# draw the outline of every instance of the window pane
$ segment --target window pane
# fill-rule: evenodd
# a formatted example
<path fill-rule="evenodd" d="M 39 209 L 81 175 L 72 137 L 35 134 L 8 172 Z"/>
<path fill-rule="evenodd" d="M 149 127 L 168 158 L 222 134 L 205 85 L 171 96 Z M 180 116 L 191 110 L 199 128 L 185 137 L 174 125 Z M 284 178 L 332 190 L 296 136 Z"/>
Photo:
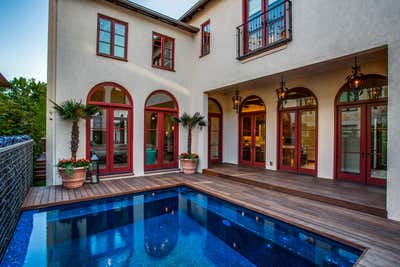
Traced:
<path fill-rule="evenodd" d="M 101 31 L 100 32 L 100 41 L 107 43 L 111 43 L 111 34 L 109 32 Z"/>
<path fill-rule="evenodd" d="M 168 59 L 172 60 L 172 50 L 166 49 L 164 51 L 164 56 L 167 60 Z"/>
<path fill-rule="evenodd" d="M 250 112 L 265 111 L 265 107 L 263 102 L 260 98 L 256 97 L 250 97 L 242 104 L 241 111 L 242 113 L 246 112 Z"/>
<path fill-rule="evenodd" d="M 361 147 L 361 139 L 360 135 L 361 127 L 361 107 L 355 107 L 353 108 L 345 108 L 341 109 L 340 113 L 341 121 L 340 120 L 341 128 L 340 139 L 341 145 L 341 172 L 344 172 L 354 174 L 360 174 Z"/>
<path fill-rule="evenodd" d="M 176 109 L 175 103 L 171 97 L 163 93 L 156 93 L 150 97 L 146 103 L 146 107 L 150 107 L 167 108 Z"/>
<path fill-rule="evenodd" d="M 119 24 L 120 23 L 115 23 L 115 33 L 119 35 L 123 35 L 124 37 L 125 33 L 125 25 Z"/>
<path fill-rule="evenodd" d="M 165 62 L 164 67 L 171 69 L 173 68 L 172 64 L 172 60 L 168 59 L 165 59 L 164 64 Z"/>
<path fill-rule="evenodd" d="M 114 38 L 114 44 L 119 46 L 124 47 L 125 45 L 125 37 L 117 35 L 115 35 Z"/>
<path fill-rule="evenodd" d="M 113 158 L 114 168 L 121 168 L 128 167 L 128 110 L 113 110 L 113 122 L 114 134 L 113 138 L 114 142 Z"/>
<path fill-rule="evenodd" d="M 213 100 L 209 99 L 208 102 L 208 113 L 216 113 L 220 114 L 221 112 L 219 105 Z"/>
<path fill-rule="evenodd" d="M 175 129 L 175 125 L 173 122 L 174 115 L 170 114 L 165 114 L 164 117 L 164 129 L 163 136 L 164 140 L 163 153 L 163 163 L 166 164 L 173 163 L 175 160 L 175 136 L 176 132 Z"/>
<path fill-rule="evenodd" d="M 296 128 L 296 113 L 294 112 L 286 112 L 282 114 L 282 165 L 290 167 L 294 168 L 295 164 L 295 156 L 296 134 L 295 136 Z"/>
<path fill-rule="evenodd" d="M 158 140 L 158 116 L 157 112 L 146 112 L 145 117 L 145 122 L 146 126 L 145 135 L 146 142 L 145 149 L 145 164 L 147 165 L 151 165 L 158 164 L 157 158 Z"/>
<path fill-rule="evenodd" d="M 99 161 L 100 169 L 106 168 L 107 152 L 107 145 L 106 138 L 107 134 L 106 111 L 105 109 L 99 108 L 99 112 L 92 116 L 90 120 L 90 153 L 98 155 Z"/>
<path fill-rule="evenodd" d="M 316 111 L 302 111 L 300 114 L 301 131 L 300 135 L 301 149 L 300 154 L 301 152 L 300 160 L 301 168 L 310 169 L 315 169 L 316 159 L 315 139 L 316 127 Z"/>
<path fill-rule="evenodd" d="M 108 32 L 111 32 L 111 21 L 107 20 L 103 18 L 100 18 L 100 29 Z"/>
<path fill-rule="evenodd" d="M 161 37 L 156 35 L 153 35 L 153 45 L 160 46 L 161 46 Z"/>
<path fill-rule="evenodd" d="M 114 56 L 122 58 L 126 57 L 125 56 L 125 49 L 123 47 L 115 46 L 114 47 Z"/>
<path fill-rule="evenodd" d="M 100 53 L 110 55 L 110 44 L 105 43 L 103 42 L 99 42 L 99 51 Z"/>
<path fill-rule="evenodd" d="M 169 49 L 172 50 L 173 46 L 173 40 L 171 39 L 165 39 L 164 47 Z"/>

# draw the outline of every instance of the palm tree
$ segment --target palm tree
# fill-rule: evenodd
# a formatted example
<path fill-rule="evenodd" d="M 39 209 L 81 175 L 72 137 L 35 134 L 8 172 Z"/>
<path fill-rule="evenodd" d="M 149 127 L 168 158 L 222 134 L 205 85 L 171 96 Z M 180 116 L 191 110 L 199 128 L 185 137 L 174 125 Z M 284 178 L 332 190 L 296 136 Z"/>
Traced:
<path fill-rule="evenodd" d="M 54 105 L 54 108 L 61 117 L 63 119 L 72 122 L 71 141 L 71 159 L 76 162 L 76 155 L 78 150 L 79 144 L 79 129 L 78 122 L 82 119 L 86 119 L 90 117 L 98 112 L 97 106 L 91 105 L 86 105 L 82 104 L 82 101 L 69 100 L 65 101 L 59 105 L 54 102 L 50 100 Z"/>
<path fill-rule="evenodd" d="M 192 135 L 192 130 L 197 127 L 200 127 L 200 129 L 205 126 L 206 126 L 205 116 L 201 115 L 198 111 L 192 116 L 191 116 L 185 112 L 180 118 L 174 118 L 174 122 L 176 123 L 180 123 L 183 127 L 188 129 L 188 136 L 187 151 L 189 155 L 191 155 Z"/>

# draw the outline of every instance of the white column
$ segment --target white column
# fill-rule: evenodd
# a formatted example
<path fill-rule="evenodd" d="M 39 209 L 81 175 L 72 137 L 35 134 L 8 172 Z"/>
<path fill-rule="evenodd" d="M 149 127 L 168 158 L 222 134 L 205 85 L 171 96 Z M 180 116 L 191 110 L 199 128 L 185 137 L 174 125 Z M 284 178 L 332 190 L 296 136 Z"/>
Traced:
<path fill-rule="evenodd" d="M 400 116 L 400 105 L 399 101 L 400 97 L 400 42 L 396 42 L 388 45 L 388 86 L 389 90 L 388 105 L 388 166 L 387 189 L 387 204 L 388 218 L 400 221 Z"/>

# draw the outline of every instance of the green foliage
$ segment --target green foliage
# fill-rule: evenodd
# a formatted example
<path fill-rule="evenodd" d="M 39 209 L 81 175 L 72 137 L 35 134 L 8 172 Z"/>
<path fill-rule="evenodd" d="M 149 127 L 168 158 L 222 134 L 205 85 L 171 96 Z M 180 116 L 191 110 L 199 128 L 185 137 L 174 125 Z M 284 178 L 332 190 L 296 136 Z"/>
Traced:
<path fill-rule="evenodd" d="M 35 142 L 35 157 L 38 157 L 42 151 L 41 142 L 41 138 L 45 137 L 46 129 L 46 83 L 41 82 L 34 79 L 28 79 L 21 77 L 19 78 L 14 78 L 10 83 L 10 88 L 0 87 L 0 135 L 16 135 L 27 134 L 31 136 Z"/>
<path fill-rule="evenodd" d="M 192 116 L 191 116 L 185 112 L 180 118 L 174 118 L 173 121 L 175 123 L 180 123 L 183 127 L 188 129 L 187 153 L 191 158 L 192 156 L 191 150 L 192 140 L 192 130 L 197 127 L 201 129 L 203 128 L 202 127 L 206 126 L 205 116 L 201 115 L 198 111 Z M 199 157 L 196 154 L 197 158 Z"/>

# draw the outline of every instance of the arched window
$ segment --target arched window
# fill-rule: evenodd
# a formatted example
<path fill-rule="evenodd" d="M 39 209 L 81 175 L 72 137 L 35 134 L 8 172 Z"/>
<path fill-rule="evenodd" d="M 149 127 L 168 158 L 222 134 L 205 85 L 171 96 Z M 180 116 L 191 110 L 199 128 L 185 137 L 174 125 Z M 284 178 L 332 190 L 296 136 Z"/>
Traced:
<path fill-rule="evenodd" d="M 279 111 L 279 131 L 280 135 L 279 139 L 279 169 L 315 175 L 317 175 L 317 99 L 309 89 L 301 87 L 296 87 L 288 91 L 287 98 L 283 103 L 282 107 Z"/>
<path fill-rule="evenodd" d="M 106 82 L 97 85 L 91 89 L 88 95 L 87 102 L 89 104 L 97 105 L 100 111 L 87 121 L 87 157 L 90 158 L 94 153 L 99 158 L 100 170 L 101 174 L 108 174 L 126 172 L 132 171 L 132 103 L 132 99 L 127 90 L 117 83 L 110 82 Z"/>
<path fill-rule="evenodd" d="M 266 127 L 265 118 L 266 108 L 262 99 L 257 96 L 248 96 L 243 102 L 240 109 L 239 132 L 240 137 L 239 141 L 240 151 L 239 157 L 240 163 L 256 166 L 265 167 L 266 130 L 265 125 Z"/>
<path fill-rule="evenodd" d="M 209 136 L 208 141 L 208 153 L 209 163 L 217 163 L 222 162 L 222 127 L 223 123 L 222 122 L 223 118 L 222 117 L 222 109 L 218 101 L 212 98 L 208 98 L 208 132 Z"/>
<path fill-rule="evenodd" d="M 178 105 L 173 95 L 166 91 L 162 90 L 158 90 L 149 95 L 145 103 L 145 118 L 144 133 L 145 145 L 144 150 L 145 166 L 145 170 L 163 169 L 170 168 L 178 168 L 178 131 L 179 127 L 173 123 L 173 118 L 178 116 Z"/>
<path fill-rule="evenodd" d="M 360 93 L 356 94 L 348 88 L 346 84 L 341 87 L 336 97 L 336 135 L 335 144 L 336 170 L 335 174 L 336 178 L 369 184 L 386 185 L 387 169 L 387 100 L 388 94 L 387 77 L 376 74 L 369 74 L 364 76 Z"/>

